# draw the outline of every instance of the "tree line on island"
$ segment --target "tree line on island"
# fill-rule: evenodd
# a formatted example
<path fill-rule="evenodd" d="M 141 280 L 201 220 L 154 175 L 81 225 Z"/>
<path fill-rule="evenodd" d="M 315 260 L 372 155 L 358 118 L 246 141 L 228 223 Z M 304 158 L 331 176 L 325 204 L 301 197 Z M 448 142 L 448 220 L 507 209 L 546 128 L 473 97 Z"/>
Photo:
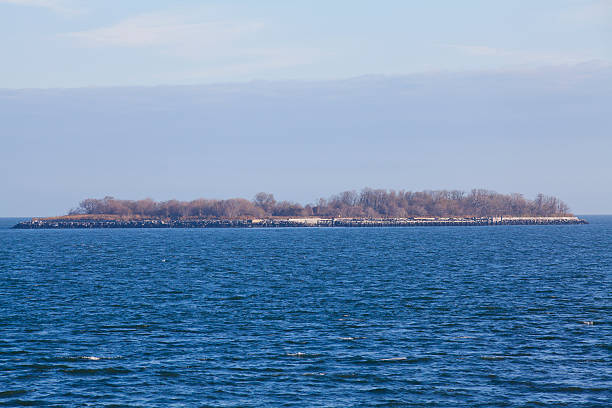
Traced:
<path fill-rule="evenodd" d="M 527 199 L 521 194 L 502 194 L 487 190 L 475 189 L 468 193 L 456 190 L 424 191 L 416 192 L 366 188 L 359 192 L 346 191 L 326 199 L 319 199 L 316 203 L 304 205 L 295 202 L 277 201 L 271 193 L 259 193 L 251 200 L 236 198 L 220 200 L 203 198 L 190 201 L 173 200 L 158 202 L 151 199 L 135 200 L 123 200 L 107 197 L 100 199 L 86 199 L 81 202 L 79 207 L 70 211 L 70 215 L 101 214 L 127 216 L 178 218 L 192 217 L 201 218 L 247 218 L 320 216 L 324 217 L 383 218 L 432 217 L 545 216 L 561 216 L 570 215 L 568 206 L 558 198 L 539 194 L 533 199 Z"/>

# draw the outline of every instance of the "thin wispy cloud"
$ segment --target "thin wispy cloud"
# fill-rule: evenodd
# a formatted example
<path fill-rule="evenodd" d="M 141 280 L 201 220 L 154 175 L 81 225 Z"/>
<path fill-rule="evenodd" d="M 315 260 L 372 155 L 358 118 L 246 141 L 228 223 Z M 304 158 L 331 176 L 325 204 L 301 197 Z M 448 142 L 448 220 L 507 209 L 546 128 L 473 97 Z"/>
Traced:
<path fill-rule="evenodd" d="M 509 56 L 513 54 L 511 51 L 493 47 L 478 45 L 446 45 L 449 47 L 463 52 L 470 55 L 479 56 Z"/>
<path fill-rule="evenodd" d="M 8 87 L 69 86 L 177 83 L 194 83 L 198 81 L 248 81 L 252 80 L 341 78 L 371 74 L 397 74 L 446 70 L 531 69 L 541 66 L 570 65 L 592 61 L 611 62 L 610 35 L 612 28 L 612 0 L 559 0 L 559 6 L 526 5 L 521 11 L 506 3 L 480 7 L 474 2 L 447 5 L 453 16 L 438 27 L 422 23 L 439 12 L 433 4 L 415 8 L 400 0 L 396 0 L 386 9 L 370 2 L 355 4 L 348 16 L 342 4 L 326 4 L 324 13 L 303 2 L 292 2 L 280 7 L 263 7 L 257 2 L 206 2 L 187 0 L 173 4 L 143 0 L 0 0 L 0 15 L 14 16 L 24 23 L 0 25 L 0 45 L 6 57 L 0 65 L 0 86 Z M 76 7 L 85 7 L 83 14 L 63 19 L 59 11 L 72 10 Z M 95 54 L 95 62 L 82 56 Z M 411 16 L 410 25 L 402 15 Z"/>
<path fill-rule="evenodd" d="M 77 7 L 73 4 L 65 1 L 57 0 L 0 0 L 0 5 L 3 4 L 28 7 L 34 7 L 48 9 L 55 12 L 69 15 L 82 13 L 85 10 L 81 7 Z"/>
<path fill-rule="evenodd" d="M 575 23 L 583 25 L 604 24 L 612 27 L 612 0 L 597 0 L 585 2 L 559 11 L 559 21 L 562 23 Z"/>
<path fill-rule="evenodd" d="M 535 52 L 480 45 L 450 44 L 444 44 L 443 47 L 452 49 L 469 56 L 478 57 L 502 58 L 507 60 L 511 64 L 575 64 L 594 60 L 593 56 L 585 55 L 581 55 L 565 53 L 545 52 Z"/>
<path fill-rule="evenodd" d="M 188 10 L 175 10 L 142 14 L 124 19 L 113 24 L 81 31 L 60 34 L 59 38 L 67 39 L 80 47 L 94 48 L 101 47 L 119 49 L 133 49 L 135 53 L 162 55 L 172 58 L 187 60 L 196 65 L 182 72 L 168 72 L 158 75 L 160 80 L 176 82 L 178 77 L 182 79 L 178 82 L 189 83 L 199 80 L 206 80 L 222 75 L 255 73 L 310 63 L 318 54 L 315 50 L 309 49 L 282 47 L 269 42 L 253 41 L 253 37 L 262 33 L 266 27 L 265 23 L 256 19 L 246 20 L 231 19 L 227 17 L 209 17 L 206 7 Z"/>
<path fill-rule="evenodd" d="M 262 29 L 263 23 L 255 21 L 230 21 L 208 20 L 202 15 L 193 15 L 189 13 L 166 12 L 159 12 L 145 14 L 125 19 L 113 25 L 82 31 L 62 34 L 63 37 L 70 38 L 85 46 L 128 47 L 158 47 L 174 53 L 193 54 L 201 54 L 225 44 L 235 42 Z"/>
<path fill-rule="evenodd" d="M 176 78 L 181 78 L 180 83 L 191 84 L 203 81 L 207 82 L 222 75 L 242 76 L 251 73 L 260 73 L 269 70 L 276 70 L 310 63 L 324 55 L 322 51 L 314 49 L 301 49 L 297 50 L 289 49 L 252 49 L 243 51 L 245 57 L 242 61 L 234 63 L 227 63 L 195 70 L 186 70 L 158 75 L 155 79 L 163 83 L 172 82 L 176 82 Z"/>

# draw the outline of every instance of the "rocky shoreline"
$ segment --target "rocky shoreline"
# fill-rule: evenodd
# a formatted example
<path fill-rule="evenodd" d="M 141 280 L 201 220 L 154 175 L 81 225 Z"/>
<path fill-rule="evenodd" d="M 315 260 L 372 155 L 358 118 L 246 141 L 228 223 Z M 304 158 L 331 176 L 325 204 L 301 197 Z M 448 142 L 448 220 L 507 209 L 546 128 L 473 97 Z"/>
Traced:
<path fill-rule="evenodd" d="M 36 218 L 16 224 L 13 229 L 82 229 L 105 228 L 267 228 L 290 227 L 398 227 L 421 226 L 482 226 L 505 225 L 561 225 L 588 224 L 586 220 L 575 217 L 483 217 L 461 218 L 318 218 L 313 217 L 280 219 L 276 218 L 262 219 L 157 219 L 153 218 L 141 219 L 80 219 L 68 218 L 64 219 L 60 217 L 47 219 L 43 218 Z"/>

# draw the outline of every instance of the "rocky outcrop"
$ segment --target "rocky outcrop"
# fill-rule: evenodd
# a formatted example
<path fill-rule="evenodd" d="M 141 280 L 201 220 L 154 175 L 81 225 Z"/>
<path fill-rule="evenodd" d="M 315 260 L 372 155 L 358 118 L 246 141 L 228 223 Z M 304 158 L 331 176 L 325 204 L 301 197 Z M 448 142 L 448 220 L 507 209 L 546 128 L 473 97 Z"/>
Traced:
<path fill-rule="evenodd" d="M 585 220 L 574 217 L 495 217 L 451 218 L 315 218 L 312 217 L 280 219 L 276 218 L 264 219 L 130 219 L 125 220 L 111 219 L 78 219 L 70 218 L 64 219 L 60 217 L 49 219 L 34 219 L 18 223 L 12 228 L 19 229 L 75 229 L 98 228 L 265 228 L 288 227 L 393 227 L 422 226 L 477 226 L 500 225 L 556 225 L 587 224 Z"/>

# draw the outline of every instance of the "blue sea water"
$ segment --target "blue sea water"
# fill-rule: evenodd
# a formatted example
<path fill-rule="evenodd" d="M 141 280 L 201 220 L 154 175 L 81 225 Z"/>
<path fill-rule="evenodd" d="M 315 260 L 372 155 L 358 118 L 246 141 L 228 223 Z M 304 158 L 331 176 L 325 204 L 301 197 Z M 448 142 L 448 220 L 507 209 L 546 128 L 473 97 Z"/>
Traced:
<path fill-rule="evenodd" d="M 354 406 L 523 407 L 608 407 L 612 401 L 612 217 L 588 217 L 590 225 L 552 226 L 445 227 L 320 229 L 10 230 L 16 220 L 0 220 L 0 405 L 93 406 L 350 407 Z"/>

